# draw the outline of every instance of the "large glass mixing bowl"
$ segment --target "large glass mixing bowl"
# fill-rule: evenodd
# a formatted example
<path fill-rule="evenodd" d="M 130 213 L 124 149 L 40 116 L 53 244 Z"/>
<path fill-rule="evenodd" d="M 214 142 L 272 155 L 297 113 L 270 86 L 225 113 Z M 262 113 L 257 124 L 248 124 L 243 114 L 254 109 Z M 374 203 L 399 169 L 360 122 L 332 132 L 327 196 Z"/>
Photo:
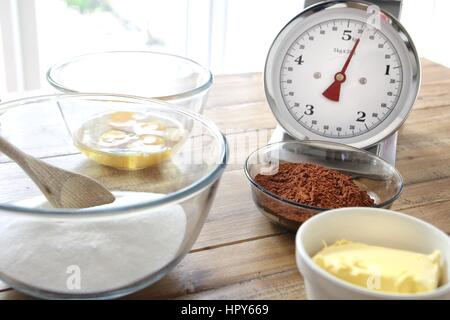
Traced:
<path fill-rule="evenodd" d="M 47 79 L 50 84 L 63 93 L 87 93 L 122 94 L 161 100 L 178 106 L 182 106 L 190 110 L 201 113 L 206 103 L 208 91 L 213 83 L 213 76 L 208 69 L 189 59 L 174 55 L 145 51 L 113 51 L 82 55 L 61 63 L 57 64 L 50 68 L 47 74 Z"/>
<path fill-rule="evenodd" d="M 110 298 L 125 295 L 150 285 L 168 273 L 188 252 L 197 238 L 212 204 L 218 183 L 225 166 L 228 151 L 225 138 L 214 124 L 201 116 L 175 106 L 170 107 L 159 102 L 116 95 L 62 94 L 23 99 L 0 104 L 0 135 L 24 151 L 53 165 L 80 173 L 96 179 L 116 195 L 116 201 L 108 207 L 98 207 L 80 210 L 50 208 L 37 187 L 15 163 L 0 153 L 0 279 L 19 291 L 42 298 Z M 146 169 L 130 171 L 116 169 L 99 164 L 87 158 L 73 144 L 72 135 L 82 123 L 96 114 L 119 110 L 146 112 L 175 119 L 186 127 L 185 139 L 169 159 Z"/>

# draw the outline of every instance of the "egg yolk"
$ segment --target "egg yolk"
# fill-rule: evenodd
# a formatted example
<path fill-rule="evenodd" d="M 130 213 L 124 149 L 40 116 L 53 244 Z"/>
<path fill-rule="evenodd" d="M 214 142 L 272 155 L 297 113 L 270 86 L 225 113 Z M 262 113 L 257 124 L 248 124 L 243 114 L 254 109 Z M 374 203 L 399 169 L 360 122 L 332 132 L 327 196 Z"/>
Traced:
<path fill-rule="evenodd" d="M 155 165 L 171 157 L 172 153 L 181 143 L 184 139 L 184 130 L 181 124 L 176 120 L 149 113 L 140 112 L 120 111 L 99 115 L 88 120 L 79 128 L 74 137 L 75 145 L 86 155 L 98 163 L 119 169 L 128 170 L 137 170 Z"/>

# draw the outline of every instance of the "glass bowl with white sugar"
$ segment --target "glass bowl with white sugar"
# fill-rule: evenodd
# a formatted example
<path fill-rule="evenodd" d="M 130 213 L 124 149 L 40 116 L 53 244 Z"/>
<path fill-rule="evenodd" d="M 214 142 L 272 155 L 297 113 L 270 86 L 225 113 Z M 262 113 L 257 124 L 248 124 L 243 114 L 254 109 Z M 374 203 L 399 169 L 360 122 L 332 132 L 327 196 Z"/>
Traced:
<path fill-rule="evenodd" d="M 200 115 L 175 106 L 168 106 L 160 102 L 117 95 L 75 94 L 63 94 L 28 98 L 0 104 L 0 134 L 22 150 L 53 165 L 89 176 L 100 182 L 114 194 L 116 199 L 112 204 L 79 210 L 52 208 L 35 185 L 15 163 L 0 153 L 0 280 L 20 291 L 40 298 L 114 298 L 129 294 L 152 284 L 168 273 L 191 249 L 201 230 L 214 198 L 216 189 L 227 160 L 227 144 L 225 138 L 214 124 Z"/>

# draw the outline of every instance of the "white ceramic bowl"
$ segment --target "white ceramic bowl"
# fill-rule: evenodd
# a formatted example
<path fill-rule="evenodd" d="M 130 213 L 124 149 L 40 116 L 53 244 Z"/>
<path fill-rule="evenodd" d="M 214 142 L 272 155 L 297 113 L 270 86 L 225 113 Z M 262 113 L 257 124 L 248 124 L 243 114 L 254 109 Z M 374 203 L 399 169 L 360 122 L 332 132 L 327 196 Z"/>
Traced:
<path fill-rule="evenodd" d="M 328 211 L 320 214 L 306 221 L 299 229 L 296 236 L 296 257 L 297 265 L 304 278 L 306 291 L 309 299 L 450 299 L 450 284 L 449 280 L 450 270 L 450 237 L 446 234 L 430 224 L 408 215 L 380 208 L 343 208 Z M 320 268 L 313 262 L 312 257 L 323 248 L 323 242 L 332 243 L 340 239 L 344 239 L 382 246 L 429 254 L 434 250 L 440 250 L 442 254 L 442 266 L 443 274 L 439 288 L 429 293 L 417 294 L 389 294 L 372 291 L 349 283 L 339 279 Z"/>

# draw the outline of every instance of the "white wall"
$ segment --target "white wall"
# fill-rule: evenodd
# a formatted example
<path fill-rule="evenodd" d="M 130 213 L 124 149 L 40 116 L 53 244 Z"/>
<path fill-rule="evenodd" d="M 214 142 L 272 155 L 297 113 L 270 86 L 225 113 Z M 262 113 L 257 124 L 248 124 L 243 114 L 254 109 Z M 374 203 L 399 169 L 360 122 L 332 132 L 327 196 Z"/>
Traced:
<path fill-rule="evenodd" d="M 303 9 L 304 0 L 109 0 L 126 20 L 129 20 L 142 29 L 148 25 L 156 37 L 164 40 L 164 45 L 159 47 L 148 47 L 143 39 L 143 33 L 125 30 L 110 13 L 98 13 L 80 16 L 73 8 L 69 9 L 62 0 L 0 0 L 0 24 L 9 26 L 2 37 L 9 45 L 3 45 L 1 67 L 6 67 L 6 87 L 15 88 L 33 81 L 40 74 L 41 84 L 45 84 L 45 73 L 49 66 L 59 61 L 68 59 L 73 56 L 95 51 L 110 50 L 153 50 L 164 51 L 189 57 L 212 69 L 215 74 L 228 73 L 259 72 L 263 70 L 265 59 L 270 45 L 280 29 Z M 450 67 L 450 0 L 404 0 L 401 20 L 411 35 L 418 49 L 420 55 Z M 29 44 L 39 47 L 39 57 L 28 50 L 22 53 Z M 39 63 L 27 63 L 27 57 L 39 59 Z M 30 17 L 36 16 L 36 24 L 31 26 Z M 28 28 L 13 28 L 16 24 L 24 26 Z M 0 86 L 4 86 L 4 71 Z M 5 10 L 5 6 L 11 9 L 16 8 L 21 10 Z M 34 5 L 21 5 L 26 1 Z M 21 46 L 10 45 L 21 42 Z"/>
<path fill-rule="evenodd" d="M 420 55 L 434 61 L 450 67 L 450 0 L 404 0 L 401 21 L 412 37 L 415 43 Z"/>

